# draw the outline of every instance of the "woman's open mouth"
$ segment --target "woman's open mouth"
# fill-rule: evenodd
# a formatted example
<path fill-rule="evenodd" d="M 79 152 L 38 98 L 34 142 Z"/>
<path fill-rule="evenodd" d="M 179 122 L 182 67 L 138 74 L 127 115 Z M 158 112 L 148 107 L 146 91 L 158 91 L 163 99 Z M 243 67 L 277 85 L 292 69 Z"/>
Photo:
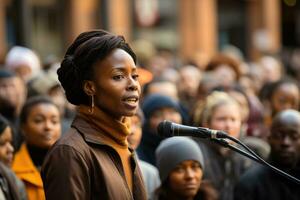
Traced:
<path fill-rule="evenodd" d="M 132 110 L 132 108 L 136 108 L 138 105 L 138 100 L 139 100 L 138 96 L 129 96 L 131 97 L 124 98 L 123 101 L 128 108 L 129 106 Z"/>

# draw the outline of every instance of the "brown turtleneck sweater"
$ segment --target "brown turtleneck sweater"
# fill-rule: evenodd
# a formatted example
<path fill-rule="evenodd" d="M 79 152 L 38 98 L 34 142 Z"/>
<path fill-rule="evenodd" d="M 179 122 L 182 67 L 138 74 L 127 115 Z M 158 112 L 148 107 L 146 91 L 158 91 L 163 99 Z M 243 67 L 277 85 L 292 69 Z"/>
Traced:
<path fill-rule="evenodd" d="M 104 133 L 102 134 L 104 140 L 103 142 L 111 146 L 119 155 L 121 160 L 127 183 L 131 191 L 133 186 L 133 172 L 131 164 L 131 153 L 128 148 L 127 137 L 130 133 L 130 119 L 125 116 L 122 122 L 118 121 L 96 107 L 94 109 L 93 113 L 89 113 L 89 107 L 81 105 L 78 110 L 80 115 L 91 123 L 91 125 L 98 129 L 100 134 Z"/>

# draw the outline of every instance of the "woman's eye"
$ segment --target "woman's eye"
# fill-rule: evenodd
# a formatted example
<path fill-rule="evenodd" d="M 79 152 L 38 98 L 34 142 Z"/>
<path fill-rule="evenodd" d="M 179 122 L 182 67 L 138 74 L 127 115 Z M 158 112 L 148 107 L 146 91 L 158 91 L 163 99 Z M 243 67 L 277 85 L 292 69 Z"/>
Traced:
<path fill-rule="evenodd" d="M 52 120 L 52 122 L 51 120 L 52 124 L 58 124 L 59 122 L 59 120 Z"/>
<path fill-rule="evenodd" d="M 179 173 L 184 171 L 184 168 L 180 166 L 177 166 L 174 170 L 174 171 Z"/>
<path fill-rule="evenodd" d="M 34 119 L 33 122 L 37 124 L 44 122 L 43 121 L 43 119 Z"/>
<path fill-rule="evenodd" d="M 192 165 L 192 168 L 195 169 L 201 168 L 200 164 L 196 163 Z"/>
<path fill-rule="evenodd" d="M 121 75 L 116 75 L 118 76 L 114 76 L 113 79 L 116 80 L 120 80 L 124 77 Z"/>
<path fill-rule="evenodd" d="M 137 80 L 139 77 L 139 75 L 137 74 L 132 76 L 134 80 Z"/>

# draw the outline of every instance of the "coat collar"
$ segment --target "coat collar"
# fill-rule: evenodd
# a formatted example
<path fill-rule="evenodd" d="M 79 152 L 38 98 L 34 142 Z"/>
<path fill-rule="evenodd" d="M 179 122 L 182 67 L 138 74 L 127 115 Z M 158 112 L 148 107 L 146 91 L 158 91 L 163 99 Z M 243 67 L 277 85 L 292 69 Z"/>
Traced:
<path fill-rule="evenodd" d="M 114 139 L 110 138 L 112 137 L 107 136 L 103 130 L 99 130 L 88 121 L 80 115 L 76 115 L 71 125 L 71 127 L 75 129 L 81 134 L 83 138 L 86 142 L 95 144 L 100 145 L 109 146 L 113 148 L 115 148 L 111 146 L 112 141 L 113 143 L 114 141 Z M 119 147 L 126 148 L 128 148 L 133 154 L 134 152 L 134 150 L 127 145 L 124 145 L 126 146 L 120 144 Z"/>
<path fill-rule="evenodd" d="M 14 161 L 12 167 L 13 170 L 20 179 L 30 183 L 34 185 L 39 187 L 43 187 L 43 183 L 41 178 L 40 173 L 36 167 L 35 166 L 29 154 L 27 147 L 25 143 L 23 143 L 19 151 L 15 156 Z"/>

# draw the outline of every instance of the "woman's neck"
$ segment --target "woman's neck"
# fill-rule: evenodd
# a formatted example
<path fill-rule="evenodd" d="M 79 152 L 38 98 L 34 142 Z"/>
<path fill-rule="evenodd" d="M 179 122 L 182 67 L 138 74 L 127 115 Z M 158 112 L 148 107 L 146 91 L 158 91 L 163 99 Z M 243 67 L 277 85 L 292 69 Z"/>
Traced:
<path fill-rule="evenodd" d="M 27 145 L 28 151 L 33 162 L 35 166 L 39 169 L 41 168 L 39 167 L 41 167 L 45 157 L 48 151 L 48 149 L 46 149 L 38 147 L 28 144 Z"/>
<path fill-rule="evenodd" d="M 130 133 L 130 122 L 129 118 L 125 117 L 123 117 L 118 120 L 112 116 L 108 115 L 108 114 L 97 107 L 96 106 L 91 114 L 89 111 L 89 107 L 82 105 L 79 108 L 79 115 L 88 121 L 92 126 L 101 131 L 104 135 L 109 137 L 114 140 L 118 144 L 127 148 L 128 144 L 127 141 L 127 137 Z"/>
<path fill-rule="evenodd" d="M 192 200 L 195 198 L 193 197 L 186 197 L 180 196 L 177 194 L 173 192 L 169 192 L 167 196 L 167 200 Z"/>

